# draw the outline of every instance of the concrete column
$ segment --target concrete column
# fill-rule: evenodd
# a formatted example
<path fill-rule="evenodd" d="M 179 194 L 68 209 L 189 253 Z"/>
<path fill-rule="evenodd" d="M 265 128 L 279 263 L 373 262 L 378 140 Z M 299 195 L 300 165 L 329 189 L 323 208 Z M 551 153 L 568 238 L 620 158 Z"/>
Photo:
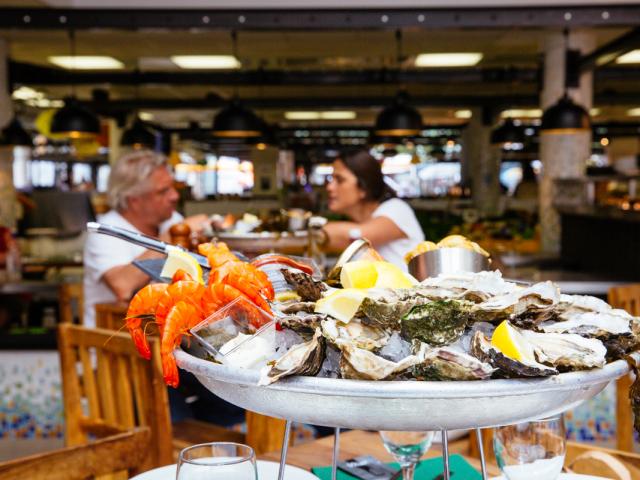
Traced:
<path fill-rule="evenodd" d="M 482 108 L 473 108 L 472 116 L 462 135 L 463 151 L 463 170 L 471 186 L 474 203 L 481 217 L 491 216 L 499 213 L 501 192 L 499 183 L 500 163 L 500 148 L 490 146 L 490 139 L 493 121 L 484 122 Z"/>
<path fill-rule="evenodd" d="M 585 176 L 586 160 L 591 156 L 591 131 L 566 134 L 555 134 L 541 133 L 540 144 L 540 158 L 543 164 L 539 198 L 539 210 L 541 229 L 542 250 L 547 253 L 560 253 L 561 230 L 560 216 L 553 206 L 555 195 L 554 181 L 563 178 L 580 178 Z M 548 34 L 544 47 L 544 83 L 541 99 L 542 108 L 545 109 L 554 104 L 564 93 L 565 77 L 565 39 L 561 32 Z M 578 88 L 569 89 L 569 96 L 588 111 L 592 107 L 593 90 L 593 77 L 591 72 L 582 74 Z M 595 48 L 595 38 L 592 33 L 577 32 L 571 34 L 569 40 L 570 48 L 580 50 L 584 55 Z"/>

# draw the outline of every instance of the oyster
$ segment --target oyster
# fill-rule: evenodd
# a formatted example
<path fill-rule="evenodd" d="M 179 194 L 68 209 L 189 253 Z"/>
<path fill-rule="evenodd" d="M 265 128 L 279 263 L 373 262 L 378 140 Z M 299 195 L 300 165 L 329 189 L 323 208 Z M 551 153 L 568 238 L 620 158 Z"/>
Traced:
<path fill-rule="evenodd" d="M 471 304 L 465 301 L 449 300 L 439 300 L 415 307 L 401 319 L 402 336 L 408 340 L 418 340 L 436 346 L 446 345 L 456 341 L 462 336 L 469 321 L 469 312 Z"/>
<path fill-rule="evenodd" d="M 397 330 L 400 328 L 400 319 L 414 307 L 428 303 L 430 299 L 417 295 L 414 289 L 397 289 L 377 288 L 368 290 L 367 296 L 362 302 L 356 315 L 366 317 L 367 321 L 382 328 Z"/>
<path fill-rule="evenodd" d="M 482 332 L 478 331 L 474 335 L 471 342 L 471 350 L 473 355 L 480 360 L 489 364 L 498 370 L 495 375 L 504 378 L 533 377 L 548 376 L 558 374 L 558 370 L 539 363 L 535 359 L 532 345 L 522 360 L 516 360 L 508 357 L 492 345 Z"/>
<path fill-rule="evenodd" d="M 398 362 L 392 362 L 372 353 L 370 351 L 358 348 L 352 345 L 343 345 L 340 363 L 341 377 L 349 379 L 374 380 L 386 380 L 401 374 L 405 372 L 421 361 L 417 355 L 412 355 L 405 358 Z"/>
<path fill-rule="evenodd" d="M 300 312 L 313 313 L 315 308 L 315 302 L 307 301 L 303 301 L 305 302 L 299 301 L 301 302 L 294 302 L 286 304 L 281 306 L 280 311 L 285 314 L 296 314 Z"/>
<path fill-rule="evenodd" d="M 317 328 L 321 327 L 321 321 L 328 317 L 322 314 L 299 312 L 297 314 L 278 317 L 278 322 L 284 327 L 293 330 L 306 340 L 309 340 L 314 334 Z"/>
<path fill-rule="evenodd" d="M 530 287 L 518 289 L 506 294 L 498 295 L 473 307 L 472 312 L 476 318 L 489 321 L 499 321 L 515 317 L 534 318 L 536 323 L 547 319 L 553 315 L 554 309 L 560 299 L 559 287 L 548 281 L 535 284 Z"/>
<path fill-rule="evenodd" d="M 413 367 L 413 373 L 416 378 L 420 380 L 482 380 L 490 378 L 496 369 L 489 364 L 484 362 L 473 356 L 465 353 L 461 350 L 456 348 L 448 347 L 433 348 L 429 349 L 425 344 L 422 344 L 418 355 L 422 358 L 421 362 Z"/>
<path fill-rule="evenodd" d="M 339 348 L 344 345 L 351 345 L 362 349 L 369 350 L 379 349 L 385 345 L 389 338 L 389 334 L 381 328 L 374 326 L 364 324 L 360 319 L 355 318 L 346 324 L 332 318 L 327 318 L 321 321 L 322 332 L 324 337 Z"/>
<path fill-rule="evenodd" d="M 322 294 L 328 287 L 323 282 L 315 280 L 309 275 L 303 272 L 298 272 L 287 269 L 282 269 L 281 272 L 288 284 L 292 286 L 303 301 L 315 302 L 321 298 Z"/>
<path fill-rule="evenodd" d="M 538 329 L 546 333 L 574 333 L 587 336 L 604 337 L 611 335 L 632 335 L 631 318 L 625 311 L 623 315 L 618 314 L 616 310 L 611 309 L 606 312 L 583 311 L 570 314 L 566 312 L 560 315 L 560 321 L 545 322 L 538 325 Z"/>
<path fill-rule="evenodd" d="M 606 358 L 607 350 L 601 341 L 596 339 L 586 338 L 576 334 L 548 333 L 540 333 L 524 330 L 520 330 L 521 335 L 532 344 L 537 360 L 542 363 L 549 364 L 557 368 L 572 369 L 584 369 L 602 367 L 606 364 Z"/>
<path fill-rule="evenodd" d="M 511 293 L 518 288 L 515 284 L 504 280 L 499 270 L 495 271 L 484 271 L 476 273 L 464 273 L 453 275 L 442 274 L 434 278 L 428 278 L 421 282 L 420 287 L 426 287 L 439 288 L 451 291 L 453 294 L 445 298 L 462 298 L 477 303 L 486 301 L 495 296 Z"/>
<path fill-rule="evenodd" d="M 320 371 L 324 358 L 324 354 L 325 342 L 322 336 L 320 329 L 316 329 L 314 336 L 310 341 L 293 346 L 281 357 L 275 361 L 273 365 L 262 370 L 258 385 L 268 385 L 284 377 L 294 375 L 301 375 L 314 376 Z"/>

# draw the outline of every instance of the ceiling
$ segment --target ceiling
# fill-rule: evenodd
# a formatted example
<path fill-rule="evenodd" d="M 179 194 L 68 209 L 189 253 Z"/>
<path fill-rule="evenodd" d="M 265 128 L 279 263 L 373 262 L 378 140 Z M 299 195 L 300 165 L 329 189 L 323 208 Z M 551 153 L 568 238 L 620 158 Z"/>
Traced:
<path fill-rule="evenodd" d="M 512 68 L 534 70 L 540 67 L 545 38 L 558 30 L 541 28 L 521 29 L 512 28 L 478 29 L 463 28 L 435 30 L 404 28 L 402 32 L 402 64 L 397 61 L 397 46 L 394 29 L 310 30 L 240 30 L 237 35 L 237 54 L 242 64 L 242 71 L 342 71 L 382 69 L 412 69 L 412 60 L 418 53 L 476 51 L 484 54 L 480 65 L 465 70 Z M 111 100 L 152 100 L 197 101 L 211 94 L 227 99 L 235 94 L 246 99 L 260 100 L 279 99 L 283 105 L 258 108 L 267 121 L 289 126 L 300 122 L 286 122 L 284 111 L 295 109 L 304 100 L 311 98 L 321 105 L 327 99 L 324 109 L 355 110 L 357 115 L 355 120 L 321 123 L 370 125 L 380 109 L 379 105 L 353 108 L 348 105 L 334 105 L 331 99 L 391 98 L 401 86 L 413 96 L 422 98 L 490 96 L 538 98 L 539 86 L 537 82 L 452 82 L 398 84 L 391 82 L 339 85 L 322 82 L 311 85 L 235 85 L 230 83 L 172 84 L 117 85 L 99 81 L 89 85 L 78 85 L 75 90 L 80 98 L 89 99 L 94 88 L 106 89 Z M 171 55 L 190 54 L 232 54 L 231 32 L 223 30 L 147 28 L 134 30 L 84 29 L 75 31 L 76 55 L 110 55 L 124 63 L 126 71 L 181 71 L 168 60 Z M 0 30 L 0 37 L 8 41 L 12 61 L 55 68 L 46 58 L 53 55 L 68 55 L 70 51 L 69 36 L 64 29 L 11 30 Z M 638 104 L 621 105 L 597 104 L 602 120 L 633 120 L 625 114 L 629 108 L 640 106 L 640 84 L 636 75 L 621 79 L 597 80 L 594 93 L 629 92 L 638 95 Z M 186 125 L 190 121 L 209 123 L 216 108 L 205 108 L 204 102 L 200 108 L 143 109 L 153 115 L 156 122 L 177 127 Z M 458 110 L 469 108 L 462 101 L 451 104 L 421 109 L 426 123 L 439 124 L 465 123 L 465 119 L 455 117 Z M 627 26 L 582 29 L 593 34 L 596 46 L 602 46 L 630 30 Z M 70 93 L 70 86 L 44 84 L 33 78 L 27 85 L 42 92 L 50 99 L 60 99 Z M 73 4 L 77 6 L 95 6 L 107 2 L 16 1 L 0 0 L 0 7 Z M 637 65 L 628 70 L 640 74 Z M 137 6 L 145 2 L 127 2 Z"/>

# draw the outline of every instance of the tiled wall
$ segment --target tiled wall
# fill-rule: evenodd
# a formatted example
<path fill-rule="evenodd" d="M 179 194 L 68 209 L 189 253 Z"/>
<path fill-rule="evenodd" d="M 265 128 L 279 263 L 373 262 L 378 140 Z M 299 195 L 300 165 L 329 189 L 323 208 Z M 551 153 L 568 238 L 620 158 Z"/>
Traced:
<path fill-rule="evenodd" d="M 18 351 L 0 351 L 0 438 L 63 438 L 63 412 L 59 363 L 57 351 L 28 352 Z"/>

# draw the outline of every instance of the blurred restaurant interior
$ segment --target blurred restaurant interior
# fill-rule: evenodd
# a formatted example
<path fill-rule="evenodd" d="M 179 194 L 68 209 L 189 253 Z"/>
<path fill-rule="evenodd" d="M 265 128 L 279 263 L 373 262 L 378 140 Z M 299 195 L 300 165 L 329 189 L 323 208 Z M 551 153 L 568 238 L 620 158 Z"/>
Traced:
<path fill-rule="evenodd" d="M 171 229 L 172 242 L 190 248 L 215 236 L 250 257 L 271 251 L 312 257 L 327 272 L 341 252 L 316 243 L 309 216 L 343 219 L 328 207 L 327 189 L 335 161 L 348 150 L 365 149 L 380 163 L 386 184 L 411 206 L 427 240 L 436 242 L 451 233 L 465 236 L 487 250 L 504 277 L 523 282 L 554 281 L 564 293 L 608 298 L 611 289 L 640 281 L 640 73 L 640 4 L 624 1 L 437 1 L 198 1 L 0 0 L 0 393 L 0 460 L 63 446 L 66 433 L 55 329 L 61 322 L 82 322 L 83 250 L 87 235 L 85 225 L 108 211 L 108 179 L 114 162 L 128 152 L 147 148 L 167 156 L 179 196 L 177 210 L 186 217 L 205 213 L 213 224 L 197 235 Z M 569 439 L 618 448 L 616 388 L 613 382 L 604 392 L 565 416 Z M 265 237 L 247 235 L 257 224 Z M 299 436 L 316 434 L 300 428 Z"/>

